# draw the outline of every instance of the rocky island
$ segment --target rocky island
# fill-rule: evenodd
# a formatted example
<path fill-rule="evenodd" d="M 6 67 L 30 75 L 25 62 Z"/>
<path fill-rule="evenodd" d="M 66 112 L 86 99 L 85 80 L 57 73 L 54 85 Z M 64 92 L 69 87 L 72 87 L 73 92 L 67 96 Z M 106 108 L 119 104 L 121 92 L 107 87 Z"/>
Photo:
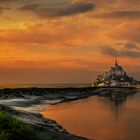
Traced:
<path fill-rule="evenodd" d="M 98 75 L 96 80 L 93 85 L 94 86 L 115 86 L 113 87 L 118 86 L 116 87 L 120 86 L 124 86 L 139 85 L 140 83 L 140 82 L 136 80 L 132 77 L 130 77 L 122 67 L 118 64 L 117 60 L 115 61 L 115 65 L 113 68 L 112 66 L 110 70 L 105 72 L 102 74 Z"/>

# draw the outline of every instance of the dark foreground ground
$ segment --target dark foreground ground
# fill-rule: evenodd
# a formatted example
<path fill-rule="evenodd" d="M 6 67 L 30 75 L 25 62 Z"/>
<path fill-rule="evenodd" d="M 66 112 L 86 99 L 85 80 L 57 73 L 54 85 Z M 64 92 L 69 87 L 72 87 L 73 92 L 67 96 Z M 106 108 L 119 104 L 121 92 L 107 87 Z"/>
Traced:
<path fill-rule="evenodd" d="M 0 112 L 4 112 L 8 114 L 10 116 L 19 120 L 27 125 L 32 128 L 34 135 L 40 139 L 38 140 L 88 140 L 85 138 L 81 137 L 71 134 L 65 130 L 62 126 L 58 125 L 55 121 L 45 118 L 40 114 L 38 114 L 22 111 L 18 111 L 2 105 L 0 105 Z M 18 127 L 21 127 L 17 125 L 17 128 L 15 128 L 14 132 L 18 133 Z M 0 140 L 5 140 L 5 137 L 4 137 Z M 25 140 L 19 137 L 19 138 L 16 139 L 20 139 Z M 6 122 L 8 126 L 9 126 L 8 122 Z M 12 140 L 12 137 L 11 138 Z"/>

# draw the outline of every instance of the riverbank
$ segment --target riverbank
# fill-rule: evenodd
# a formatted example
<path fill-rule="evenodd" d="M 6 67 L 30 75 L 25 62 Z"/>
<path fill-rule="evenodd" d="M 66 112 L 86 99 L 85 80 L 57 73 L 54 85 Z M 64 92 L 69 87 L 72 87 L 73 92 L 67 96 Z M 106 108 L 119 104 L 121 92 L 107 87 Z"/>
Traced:
<path fill-rule="evenodd" d="M 58 125 L 55 121 L 51 120 L 52 119 L 45 118 L 40 114 L 32 113 L 24 111 L 20 111 L 1 105 L 0 106 L 0 112 L 4 112 L 10 115 L 10 116 L 15 118 L 23 122 L 32 128 L 35 135 L 41 139 L 39 140 L 52 140 L 57 139 L 66 140 L 88 140 L 85 138 L 81 137 L 71 134 L 65 130 L 62 126 Z"/>

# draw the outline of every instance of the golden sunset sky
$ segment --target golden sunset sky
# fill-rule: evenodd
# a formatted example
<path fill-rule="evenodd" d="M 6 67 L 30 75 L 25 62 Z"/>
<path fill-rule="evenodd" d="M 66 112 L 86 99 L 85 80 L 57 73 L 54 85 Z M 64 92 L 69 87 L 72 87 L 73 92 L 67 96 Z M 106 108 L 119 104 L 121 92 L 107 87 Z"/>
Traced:
<path fill-rule="evenodd" d="M 46 83 L 82 83 L 93 82 L 98 74 L 108 70 L 113 64 L 114 66 L 115 57 L 117 57 L 119 62 L 124 68 L 130 76 L 133 76 L 140 81 L 140 0 L 0 0 L 0 84 L 5 84 Z"/>

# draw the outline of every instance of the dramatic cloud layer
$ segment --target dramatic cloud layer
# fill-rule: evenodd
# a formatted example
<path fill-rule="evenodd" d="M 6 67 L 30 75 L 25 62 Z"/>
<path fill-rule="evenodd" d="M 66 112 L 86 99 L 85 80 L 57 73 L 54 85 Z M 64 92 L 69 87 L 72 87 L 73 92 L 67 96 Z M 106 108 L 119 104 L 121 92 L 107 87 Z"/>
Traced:
<path fill-rule="evenodd" d="M 58 8 L 42 8 L 41 5 L 36 4 L 26 5 L 20 8 L 22 10 L 32 11 L 33 12 L 38 15 L 42 17 L 57 17 L 66 16 L 73 15 L 81 13 L 84 13 L 92 10 L 93 8 L 94 10 L 95 5 L 92 3 L 75 3 L 64 7 Z"/>
<path fill-rule="evenodd" d="M 93 82 L 97 74 L 106 70 L 114 64 L 114 60 L 117 55 L 120 64 L 125 67 L 126 71 L 134 76 L 138 79 L 140 79 L 140 64 L 138 63 L 140 60 L 140 0 L 65 0 L 0 0 L 0 76 L 1 78 L 0 83 L 36 83 L 38 82 L 43 83 L 52 82 L 56 83 L 69 82 Z"/>
<path fill-rule="evenodd" d="M 108 46 L 101 47 L 102 53 L 108 55 L 116 57 L 129 57 L 136 58 L 140 58 L 140 47 L 134 44 L 130 43 L 127 43 L 122 46 L 123 48 L 120 50 L 114 49 L 116 48 L 106 47 Z"/>
<path fill-rule="evenodd" d="M 106 12 L 99 14 L 96 15 L 96 18 L 106 18 L 111 19 L 115 18 L 120 19 L 125 19 L 126 18 L 131 19 L 135 18 L 133 19 L 138 19 L 139 18 L 140 20 L 140 11 L 127 11 L 123 10 L 125 11 L 115 11 L 106 13 Z"/>
<path fill-rule="evenodd" d="M 125 46 L 124 47 L 127 49 L 133 49 L 140 50 L 140 47 L 135 44 L 131 43 L 127 43 L 123 45 Z"/>

